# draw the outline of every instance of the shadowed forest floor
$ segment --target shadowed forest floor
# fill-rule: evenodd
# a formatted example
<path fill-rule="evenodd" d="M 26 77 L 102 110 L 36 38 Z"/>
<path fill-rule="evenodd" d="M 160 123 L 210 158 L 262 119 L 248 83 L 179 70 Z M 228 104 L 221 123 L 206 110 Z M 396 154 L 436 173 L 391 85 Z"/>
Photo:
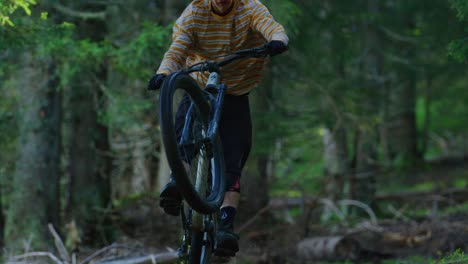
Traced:
<path fill-rule="evenodd" d="M 320 223 L 319 219 L 322 208 L 312 208 L 303 215 L 293 209 L 281 210 L 272 210 L 264 214 L 249 225 L 245 225 L 240 235 L 240 252 L 229 263 L 251 264 L 258 263 L 286 264 L 291 263 L 380 263 L 385 264 L 408 263 L 415 264 L 438 263 L 468 263 L 468 259 L 461 252 L 468 252 L 468 208 L 460 203 L 458 207 L 433 215 L 425 215 L 406 217 L 403 210 L 387 218 L 378 218 L 377 223 L 360 216 L 338 221 L 330 220 L 326 223 Z M 141 198 L 129 202 L 113 213 L 113 226 L 118 239 L 104 248 L 92 248 L 85 245 L 80 245 L 77 252 L 77 261 L 71 263 L 101 263 L 109 261 L 135 258 L 176 251 L 181 237 L 181 229 L 180 218 L 165 215 L 157 205 L 157 199 L 149 198 Z M 6 263 L 50 263 L 43 257 L 31 258 L 25 262 L 11 261 Z M 459 255 L 457 260 L 444 262 L 443 257 L 454 252 Z M 325 245 L 336 238 L 343 242 L 333 247 Z M 243 226 L 245 220 L 238 222 L 238 227 Z"/>
<path fill-rule="evenodd" d="M 270 208 L 254 215 L 239 215 L 235 228 L 240 229 L 240 252 L 229 263 L 253 263 L 380 263 L 386 264 L 403 263 L 420 264 L 433 263 L 468 263 L 468 261 L 443 262 L 443 257 L 458 252 L 468 252 L 468 187 L 465 182 L 467 170 L 465 165 L 446 171 L 440 165 L 428 173 L 419 174 L 409 179 L 397 179 L 384 183 L 388 193 L 378 195 L 372 213 L 376 215 L 375 221 L 369 213 L 345 211 L 341 217 L 331 214 L 324 218 L 324 203 L 320 204 L 318 197 L 308 197 L 270 200 Z M 153 195 L 126 201 L 112 213 L 113 223 L 118 238 L 110 249 L 96 257 L 94 261 L 110 259 L 135 257 L 177 250 L 182 232 L 180 217 L 172 217 L 167 215 L 159 208 L 157 196 Z M 95 253 L 98 249 L 81 247 L 80 260 Z M 408 186 L 407 189 L 392 189 L 392 182 L 397 186 Z M 333 246 L 326 244 L 337 239 L 343 242 Z M 297 200 L 302 200 L 303 205 L 297 206 Z M 294 206 L 278 206 L 278 204 L 289 204 Z"/>
<path fill-rule="evenodd" d="M 270 200 L 270 205 L 253 215 L 240 214 L 235 225 L 240 233 L 240 252 L 229 263 L 251 264 L 270 263 L 274 264 L 301 263 L 376 263 L 388 264 L 405 263 L 415 264 L 438 263 L 468 263 L 462 252 L 468 252 L 468 186 L 460 181 L 465 181 L 467 171 L 463 167 L 444 174 L 433 172 L 431 178 L 416 176 L 408 180 L 408 189 L 393 191 L 389 181 L 386 187 L 391 191 L 377 195 L 374 209 L 367 213 L 361 208 L 355 212 L 342 209 L 342 215 L 325 213 L 326 200 L 316 197 L 278 198 Z M 105 228 L 113 230 L 116 240 L 106 242 L 107 246 L 102 248 L 92 247 L 85 243 L 77 244 L 77 264 L 98 263 L 118 259 L 127 259 L 177 251 L 182 234 L 181 218 L 166 215 L 159 207 L 158 195 L 149 195 L 122 201 L 111 213 L 111 225 Z M 24 262 L 7 262 L 11 264 L 28 263 L 48 263 L 43 256 Z M 457 254 L 455 260 L 445 261 L 444 257 L 451 254 Z"/>
<path fill-rule="evenodd" d="M 269 212 L 242 231 L 240 243 L 241 249 L 236 258 L 232 259 L 230 263 L 330 263 L 317 260 L 306 260 L 298 254 L 297 245 L 306 238 L 315 237 L 333 237 L 340 236 L 356 243 L 357 247 L 349 250 L 356 250 L 355 263 L 401 263 L 398 259 L 406 259 L 421 256 L 422 262 L 408 262 L 412 263 L 428 263 L 429 259 L 438 259 L 446 254 L 457 250 L 468 251 L 468 210 L 461 209 L 457 212 L 430 217 L 425 216 L 406 218 L 401 215 L 385 219 L 378 219 L 378 224 L 374 225 L 363 218 L 348 219 L 343 222 L 331 222 L 327 224 L 316 224 L 313 216 L 308 218 L 308 225 L 302 216 L 294 214 L 294 210 L 286 210 Z M 128 246 L 108 253 L 111 258 L 117 255 L 137 256 L 177 250 L 181 229 L 179 218 L 166 216 L 157 206 L 157 201 L 152 199 L 144 199 L 127 205 L 120 210 L 116 222 L 122 233 L 121 239 L 117 243 Z M 341 249 L 333 257 L 349 256 L 350 252 Z"/>

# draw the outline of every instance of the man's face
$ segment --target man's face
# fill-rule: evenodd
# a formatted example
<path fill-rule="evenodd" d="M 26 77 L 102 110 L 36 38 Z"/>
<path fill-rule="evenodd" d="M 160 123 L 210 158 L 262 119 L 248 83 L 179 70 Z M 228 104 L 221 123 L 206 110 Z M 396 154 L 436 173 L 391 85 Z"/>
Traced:
<path fill-rule="evenodd" d="M 231 7 L 233 3 L 234 0 L 213 0 L 213 4 L 215 9 L 220 13 L 227 13 Z"/>

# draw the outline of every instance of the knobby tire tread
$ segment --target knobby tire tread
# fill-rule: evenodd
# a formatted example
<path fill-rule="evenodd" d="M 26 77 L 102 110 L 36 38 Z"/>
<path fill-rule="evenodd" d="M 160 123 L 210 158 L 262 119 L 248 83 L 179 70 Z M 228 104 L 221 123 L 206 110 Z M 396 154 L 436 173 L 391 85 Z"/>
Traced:
<path fill-rule="evenodd" d="M 210 106 L 203 92 L 195 81 L 188 75 L 182 72 L 177 72 L 168 76 L 162 85 L 160 97 L 160 117 L 163 145 L 164 143 L 167 159 L 178 188 L 190 206 L 197 211 L 204 214 L 209 214 L 218 210 L 224 198 L 225 187 L 224 166 L 223 153 L 219 135 L 216 135 L 213 150 L 215 161 L 215 166 L 214 170 L 217 183 L 208 197 L 198 194 L 194 187 L 185 170 L 177 145 L 177 137 L 174 126 L 173 105 L 174 94 L 177 89 L 182 89 L 189 94 L 191 100 L 199 110 L 202 119 L 207 120 L 210 118 Z"/>

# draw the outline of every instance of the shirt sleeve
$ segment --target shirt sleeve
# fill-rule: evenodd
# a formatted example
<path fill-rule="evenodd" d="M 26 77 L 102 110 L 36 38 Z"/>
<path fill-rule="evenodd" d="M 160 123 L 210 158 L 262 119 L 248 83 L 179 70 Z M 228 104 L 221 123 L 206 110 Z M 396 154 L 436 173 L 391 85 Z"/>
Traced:
<path fill-rule="evenodd" d="M 172 44 L 170 46 L 167 52 L 166 52 L 158 70 L 157 71 L 158 74 L 165 74 L 167 75 L 180 69 L 185 65 L 187 57 L 188 51 L 192 46 L 193 40 L 190 27 L 192 26 L 192 22 L 193 18 L 192 13 L 192 7 L 193 6 L 189 5 L 182 14 L 177 20 L 173 28 Z"/>
<path fill-rule="evenodd" d="M 279 40 L 288 45 L 289 39 L 282 25 L 275 21 L 273 17 L 268 10 L 263 4 L 258 1 L 253 1 L 255 2 L 254 9 L 252 16 L 252 23 L 251 25 L 252 29 L 262 34 L 265 39 L 269 42 L 273 40 Z"/>

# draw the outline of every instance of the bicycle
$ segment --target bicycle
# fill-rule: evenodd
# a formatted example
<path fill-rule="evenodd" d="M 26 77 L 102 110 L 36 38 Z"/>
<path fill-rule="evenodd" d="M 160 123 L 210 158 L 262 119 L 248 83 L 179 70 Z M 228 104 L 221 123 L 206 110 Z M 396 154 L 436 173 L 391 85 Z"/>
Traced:
<path fill-rule="evenodd" d="M 162 138 L 168 162 L 180 192 L 189 206 L 186 211 L 182 204 L 181 215 L 184 232 L 181 245 L 178 252 L 180 262 L 185 263 L 209 263 L 212 253 L 216 246 L 215 236 L 217 229 L 217 213 L 223 201 L 225 189 L 224 163 L 222 147 L 218 133 L 218 127 L 224 98 L 227 88 L 220 80 L 221 68 L 226 65 L 238 59 L 267 57 L 268 53 L 266 46 L 257 48 L 241 50 L 224 55 L 225 59 L 219 62 L 211 61 L 201 62 L 169 75 L 162 85 L 160 96 L 160 115 Z M 194 79 L 188 74 L 207 71 L 210 73 L 205 89 L 201 89 Z M 176 120 L 182 120 L 182 115 L 184 122 L 176 122 Z"/>

